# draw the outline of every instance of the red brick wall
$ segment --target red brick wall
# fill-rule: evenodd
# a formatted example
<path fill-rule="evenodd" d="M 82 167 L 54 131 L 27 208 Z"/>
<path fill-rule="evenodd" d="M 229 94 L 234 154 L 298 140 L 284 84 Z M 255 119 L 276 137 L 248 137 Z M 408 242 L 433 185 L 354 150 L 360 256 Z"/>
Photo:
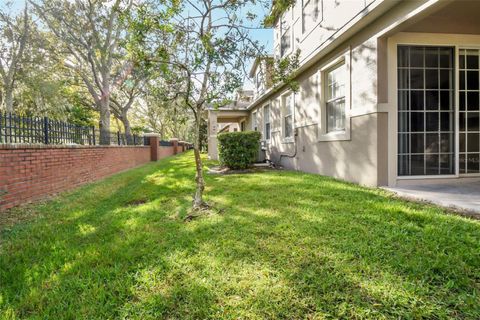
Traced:
<path fill-rule="evenodd" d="M 137 166 L 151 161 L 150 146 L 51 146 L 0 145 L 0 211 L 9 208 L 82 185 Z M 162 157 L 171 155 L 174 151 L 168 152 L 162 149 Z"/>

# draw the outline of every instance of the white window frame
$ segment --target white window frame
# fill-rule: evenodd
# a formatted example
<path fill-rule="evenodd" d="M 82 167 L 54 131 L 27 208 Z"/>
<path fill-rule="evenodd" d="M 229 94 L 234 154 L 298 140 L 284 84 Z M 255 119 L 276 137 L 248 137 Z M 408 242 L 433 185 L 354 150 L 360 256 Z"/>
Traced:
<path fill-rule="evenodd" d="M 302 6 L 301 11 L 302 9 L 301 19 L 302 35 L 306 36 L 307 35 L 317 26 L 323 21 L 323 0 L 302 0 Z M 314 20 L 312 17 L 312 21 L 311 26 L 306 26 L 306 15 L 312 13 L 312 11 L 318 11 L 318 15 Z M 310 9 L 309 12 L 304 11 L 307 9 Z M 313 9 L 309 6 L 313 6 L 314 5 Z"/>
<path fill-rule="evenodd" d="M 279 38 L 279 54 L 280 58 L 286 57 L 287 56 L 292 52 L 293 48 L 293 27 L 288 18 L 288 13 L 290 9 L 288 11 L 283 13 L 279 20 L 280 33 Z M 282 45 L 283 43 L 283 39 L 287 34 L 288 32 L 289 40 L 288 48 L 283 51 Z"/>
<path fill-rule="evenodd" d="M 252 130 L 254 131 L 258 131 L 258 126 L 257 115 L 257 111 L 253 111 L 255 112 L 252 112 Z"/>
<path fill-rule="evenodd" d="M 269 103 L 265 105 L 264 105 L 262 109 L 263 113 L 263 140 L 269 142 L 271 138 L 272 131 L 271 122 L 271 104 Z M 267 123 L 268 125 L 268 136 L 267 133 Z M 267 119 L 267 114 L 268 116 L 268 122 Z M 268 110 L 268 112 L 265 111 Z"/>
<path fill-rule="evenodd" d="M 388 113 L 388 186 L 394 186 L 401 184 L 412 184 L 436 181 L 448 181 L 452 179 L 467 178 L 479 179 L 480 174 L 460 174 L 458 161 L 459 153 L 459 96 L 458 92 L 459 86 L 459 49 L 480 49 L 480 35 L 474 35 L 446 34 L 416 33 L 403 32 L 395 35 L 388 39 L 387 47 L 388 49 L 388 96 L 392 98 L 387 103 L 379 104 L 379 111 Z M 397 49 L 398 45 L 443 46 L 455 47 L 455 79 L 454 83 L 455 89 L 455 121 L 454 125 L 455 129 L 454 139 L 455 147 L 455 170 L 453 175 L 431 175 L 409 176 L 398 176 L 398 117 L 397 113 L 398 99 L 398 88 Z"/>
<path fill-rule="evenodd" d="M 351 140 L 351 71 L 350 48 L 348 50 L 322 67 L 318 75 L 319 79 L 319 90 L 321 98 L 320 109 L 319 130 L 318 141 L 336 141 Z M 328 81 L 327 76 L 329 71 L 341 64 L 344 64 L 346 77 L 345 78 L 345 128 L 341 131 L 333 131 L 329 132 L 327 128 L 328 121 L 327 104 L 327 98 L 328 96 L 327 91 Z"/>
<path fill-rule="evenodd" d="M 294 138 L 295 122 L 295 96 L 293 92 L 287 92 L 281 96 L 282 123 L 282 134 L 284 142 L 293 142 Z M 286 118 L 291 116 L 291 129 L 290 136 L 286 136 Z M 286 104 L 287 98 L 290 98 L 290 104 L 289 106 Z"/>

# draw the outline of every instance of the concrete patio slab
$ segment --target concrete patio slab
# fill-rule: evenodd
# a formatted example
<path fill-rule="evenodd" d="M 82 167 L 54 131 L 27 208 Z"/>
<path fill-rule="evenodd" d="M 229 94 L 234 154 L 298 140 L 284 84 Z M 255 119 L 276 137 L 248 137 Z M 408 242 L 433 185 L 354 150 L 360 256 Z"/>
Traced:
<path fill-rule="evenodd" d="M 385 187 L 386 190 L 392 191 L 400 196 L 414 200 L 418 200 L 427 201 L 441 206 L 470 212 L 473 217 L 480 218 L 480 181 L 476 181 L 474 182 L 439 183 L 431 184 L 426 184 L 391 187 Z"/>

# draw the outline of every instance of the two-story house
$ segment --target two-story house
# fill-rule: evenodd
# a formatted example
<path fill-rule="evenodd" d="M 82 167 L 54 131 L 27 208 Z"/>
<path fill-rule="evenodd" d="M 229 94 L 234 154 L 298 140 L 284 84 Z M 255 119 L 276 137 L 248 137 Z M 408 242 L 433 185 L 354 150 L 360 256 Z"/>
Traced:
<path fill-rule="evenodd" d="M 480 1 L 426 0 L 407 1 L 381 0 L 301 0 L 276 19 L 274 35 L 274 58 L 284 57 L 300 49 L 300 64 L 296 78 L 299 84 L 299 92 L 292 92 L 284 85 L 273 87 L 266 81 L 250 104 L 240 111 L 247 130 L 261 130 L 268 159 L 287 168 L 331 176 L 372 186 L 385 185 L 393 186 L 426 181 L 450 179 L 480 179 Z M 209 152 L 212 158 L 218 157 L 213 147 Z M 210 140 L 216 140 L 216 132 L 210 132 Z M 211 119 L 224 116 L 220 110 Z M 259 68 L 260 63 L 256 63 L 253 68 Z M 252 70 L 252 76 L 260 71 Z"/>

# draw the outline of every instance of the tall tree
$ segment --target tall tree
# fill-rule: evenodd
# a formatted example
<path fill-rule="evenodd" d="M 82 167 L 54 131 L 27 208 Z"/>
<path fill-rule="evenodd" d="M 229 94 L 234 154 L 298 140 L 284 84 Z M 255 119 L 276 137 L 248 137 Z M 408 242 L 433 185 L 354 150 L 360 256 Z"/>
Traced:
<path fill-rule="evenodd" d="M 28 7 L 26 4 L 22 14 L 12 15 L 12 2 L 7 2 L 5 7 L 0 10 L 0 74 L 2 82 L 2 86 L 3 92 L 2 97 L 2 104 L 8 113 L 13 111 L 15 82 L 23 59 L 29 36 L 29 18 Z"/>
<path fill-rule="evenodd" d="M 110 100 L 111 109 L 116 119 L 120 120 L 122 122 L 127 142 L 129 145 L 133 142 L 132 138 L 131 123 L 130 125 L 129 113 L 136 100 L 141 94 L 144 83 L 146 79 L 140 70 L 133 71 L 133 64 L 127 64 L 123 72 L 123 76 L 119 84 L 112 93 Z"/>
<path fill-rule="evenodd" d="M 125 35 L 125 26 L 120 17 L 120 13 L 128 12 L 131 8 L 133 0 L 92 0 L 88 1 L 80 0 L 39 0 L 40 2 L 32 1 L 38 15 L 54 36 L 56 40 L 68 54 L 65 64 L 66 67 L 70 68 L 81 78 L 89 93 L 99 114 L 100 144 L 110 144 L 110 108 L 111 93 L 120 83 L 124 67 L 115 64 L 115 59 L 123 55 L 120 43 Z"/>

